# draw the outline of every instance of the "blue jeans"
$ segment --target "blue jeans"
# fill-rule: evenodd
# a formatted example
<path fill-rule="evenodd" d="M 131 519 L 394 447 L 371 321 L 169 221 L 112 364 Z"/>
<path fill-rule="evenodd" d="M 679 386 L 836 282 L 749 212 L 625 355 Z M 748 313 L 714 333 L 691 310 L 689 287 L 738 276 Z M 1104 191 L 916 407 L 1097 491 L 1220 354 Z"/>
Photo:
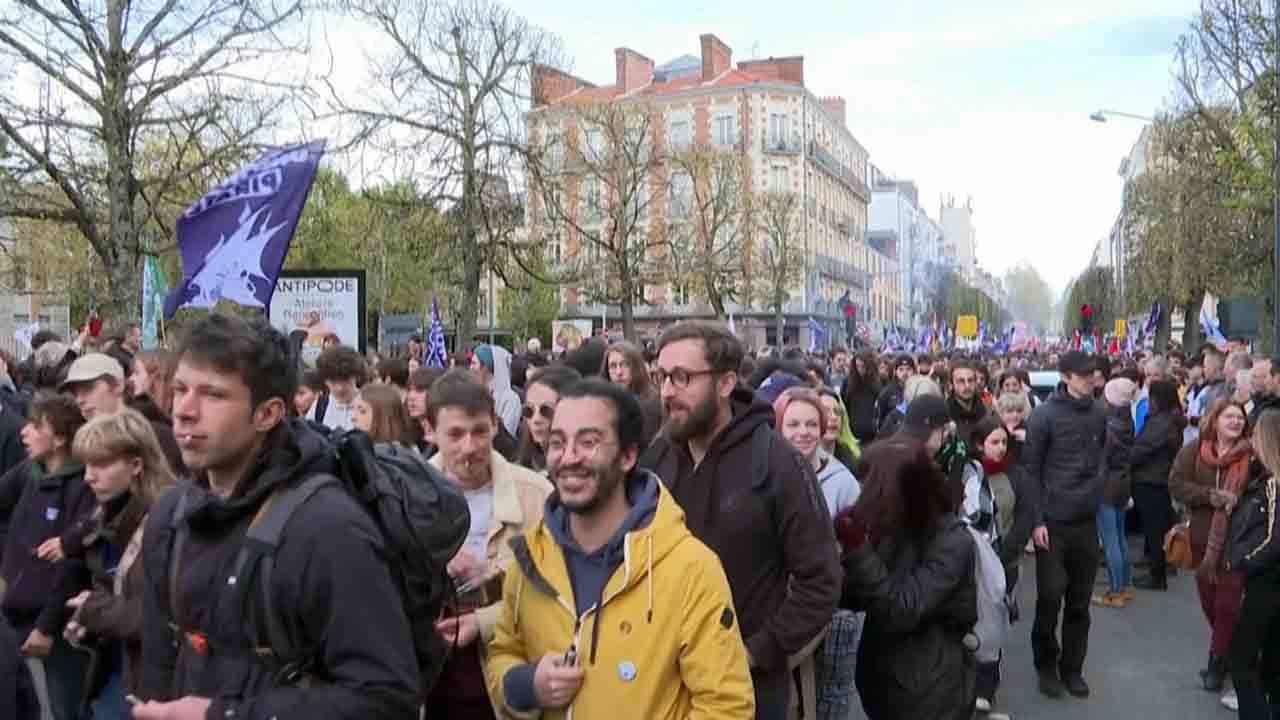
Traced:
<path fill-rule="evenodd" d="M 1111 591 L 1118 593 L 1129 587 L 1131 580 L 1131 568 L 1129 563 L 1127 542 L 1125 534 L 1125 521 L 1127 510 L 1123 507 L 1114 507 L 1104 503 L 1097 512 L 1097 521 L 1104 549 Z"/>
<path fill-rule="evenodd" d="M 92 701 L 92 720 L 129 720 L 131 716 L 131 709 L 125 698 L 125 690 L 121 671 L 117 670 L 109 676 L 96 699 Z"/>

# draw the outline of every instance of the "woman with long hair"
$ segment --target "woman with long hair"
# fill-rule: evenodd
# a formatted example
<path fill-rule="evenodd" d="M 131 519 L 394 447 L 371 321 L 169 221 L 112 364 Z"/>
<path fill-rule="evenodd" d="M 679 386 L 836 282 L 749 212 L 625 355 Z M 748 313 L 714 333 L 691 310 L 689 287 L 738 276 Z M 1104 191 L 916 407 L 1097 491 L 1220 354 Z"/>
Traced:
<path fill-rule="evenodd" d="M 1205 689 L 1212 692 L 1222 691 L 1227 675 L 1227 659 L 1237 625 L 1244 589 L 1244 575 L 1226 568 L 1226 558 L 1222 551 L 1228 519 L 1227 505 L 1244 491 L 1252 476 L 1261 472 L 1255 464 L 1255 449 L 1247 434 L 1247 411 L 1243 403 L 1227 397 L 1214 403 L 1200 420 L 1198 440 L 1180 449 L 1169 476 L 1169 488 L 1172 496 L 1185 506 L 1189 515 L 1190 542 L 1193 562 L 1205 571 L 1197 574 L 1197 588 L 1202 609 L 1211 631 L 1207 665 L 1199 673 Z"/>
<path fill-rule="evenodd" d="M 85 466 L 85 480 L 96 500 L 81 554 L 70 557 L 65 572 L 91 587 L 68 603 L 76 610 L 63 635 L 72 643 L 83 644 L 92 639 L 99 655 L 85 680 L 87 688 L 98 688 L 92 703 L 94 718 L 124 718 L 130 716 L 126 695 L 138 692 L 138 672 L 141 656 L 144 580 L 140 555 L 147 515 L 158 496 L 174 484 L 174 477 L 150 422 L 139 413 L 127 409 L 113 415 L 95 417 L 76 434 L 72 448 L 74 456 Z"/>
<path fill-rule="evenodd" d="M 423 457 L 428 458 L 435 454 L 434 431 L 428 412 L 431 385 L 444 373 L 441 369 L 425 367 L 411 372 L 404 397 L 405 407 L 411 422 L 414 426 L 415 444 Z"/>
<path fill-rule="evenodd" d="M 822 446 L 825 451 L 835 457 L 843 465 L 851 470 L 856 466 L 861 449 L 850 429 L 847 413 L 837 392 L 831 388 L 825 386 L 817 390 L 826 413 L 826 428 L 822 440 Z"/>
<path fill-rule="evenodd" d="M 153 415 L 140 406 L 145 404 L 154 405 L 156 411 L 166 417 L 171 414 L 172 404 L 171 380 L 176 364 L 172 353 L 162 349 L 142 351 L 135 356 L 128 380 L 128 385 L 132 397 L 131 406 L 151 419 Z"/>
<path fill-rule="evenodd" d="M 1149 411 L 1140 428 L 1135 421 L 1135 439 L 1129 460 L 1134 501 L 1141 518 L 1149 567 L 1147 576 L 1134 579 L 1134 587 L 1149 590 L 1167 590 L 1167 568 L 1163 545 L 1164 537 L 1174 522 L 1168 479 L 1175 458 L 1182 444 L 1183 430 L 1186 425 L 1175 386 L 1170 381 L 1155 381 L 1148 384 Z"/>
<path fill-rule="evenodd" d="M 919 440 L 900 434 L 881 440 L 868 447 L 863 458 L 862 491 L 856 504 L 835 518 L 836 533 L 842 548 L 845 580 L 841 603 L 842 608 L 867 612 L 857 663 L 857 686 L 866 715 L 871 720 L 918 718 L 968 720 L 973 716 L 975 700 L 974 626 L 978 619 L 974 540 L 964 522 L 956 515 L 941 472 Z"/>
<path fill-rule="evenodd" d="M 1122 608 L 1132 599 L 1131 572 L 1126 534 L 1126 516 L 1132 493 L 1130 456 L 1134 443 L 1133 402 L 1137 386 L 1127 378 L 1117 377 L 1105 384 L 1103 393 L 1106 405 L 1106 432 L 1103 455 L 1103 497 L 1097 513 L 1097 523 L 1103 546 L 1109 583 L 1109 591 L 1093 595 L 1092 602 L 1103 607 Z"/>
<path fill-rule="evenodd" d="M 841 391 L 841 397 L 850 421 L 851 429 L 854 436 L 863 447 L 870 444 L 877 436 L 876 405 L 880 392 L 877 380 L 878 366 L 873 357 L 866 354 L 856 356 Z"/>
<path fill-rule="evenodd" d="M 663 408 L 659 393 L 652 383 L 643 351 L 637 346 L 629 342 L 623 341 L 609 345 L 605 352 L 600 375 L 612 383 L 625 387 L 639 400 L 644 416 L 644 432 L 642 436 L 642 448 L 647 446 L 660 429 L 663 419 Z"/>
<path fill-rule="evenodd" d="M 1238 698 L 1238 709 L 1241 720 L 1271 720 L 1280 716 L 1280 478 L 1280 410 L 1265 410 L 1257 419 L 1253 444 L 1266 472 L 1253 477 L 1238 500 L 1228 495 L 1223 510 L 1231 516 L 1227 565 L 1244 575 L 1243 601 L 1229 653 L 1232 678 Z"/>
<path fill-rule="evenodd" d="M 814 469 L 829 511 L 833 517 L 840 511 L 853 506 L 858 497 L 859 486 L 850 469 L 823 449 L 822 444 L 828 425 L 827 411 L 818 392 L 799 386 L 784 391 L 773 404 L 777 427 L 783 436 Z M 814 656 L 817 716 L 821 718 L 841 718 L 847 716 L 852 705 L 854 690 L 855 650 L 861 630 L 863 617 L 848 610 L 836 610 L 828 634 Z"/>
<path fill-rule="evenodd" d="M 353 423 L 355 428 L 364 431 L 374 443 L 399 443 L 407 447 L 415 447 L 416 436 L 401 394 L 393 385 L 379 383 L 372 383 L 366 385 L 359 390 L 353 409 Z"/>
<path fill-rule="evenodd" d="M 562 393 L 583 378 L 574 368 L 558 365 L 541 369 L 528 384 L 522 411 L 524 421 L 521 425 L 521 434 L 514 462 L 536 472 L 546 472 L 546 446 L 556 406 Z"/>

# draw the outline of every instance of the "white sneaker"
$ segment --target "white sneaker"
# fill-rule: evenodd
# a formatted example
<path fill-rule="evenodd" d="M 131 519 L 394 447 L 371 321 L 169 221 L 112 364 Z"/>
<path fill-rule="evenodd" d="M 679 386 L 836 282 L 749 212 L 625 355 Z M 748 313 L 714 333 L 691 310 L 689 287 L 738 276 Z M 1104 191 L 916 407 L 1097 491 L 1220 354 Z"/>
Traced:
<path fill-rule="evenodd" d="M 1222 705 L 1233 712 L 1238 712 L 1239 706 L 1238 696 L 1235 690 L 1230 690 L 1222 695 L 1220 701 Z"/>
<path fill-rule="evenodd" d="M 989 713 L 992 708 L 991 702 L 988 699 L 980 697 L 975 700 L 975 710 L 984 713 Z"/>

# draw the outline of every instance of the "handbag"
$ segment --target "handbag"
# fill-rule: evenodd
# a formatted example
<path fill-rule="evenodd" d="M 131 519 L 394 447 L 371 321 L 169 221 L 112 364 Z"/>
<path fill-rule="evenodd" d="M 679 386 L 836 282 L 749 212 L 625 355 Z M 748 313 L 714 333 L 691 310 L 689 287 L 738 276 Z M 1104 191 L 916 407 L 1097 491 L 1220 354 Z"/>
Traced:
<path fill-rule="evenodd" d="M 1180 570 L 1189 571 L 1195 569 L 1195 565 L 1191 545 L 1191 534 L 1189 522 L 1184 521 L 1176 524 L 1166 533 L 1163 544 L 1167 564 Z"/>

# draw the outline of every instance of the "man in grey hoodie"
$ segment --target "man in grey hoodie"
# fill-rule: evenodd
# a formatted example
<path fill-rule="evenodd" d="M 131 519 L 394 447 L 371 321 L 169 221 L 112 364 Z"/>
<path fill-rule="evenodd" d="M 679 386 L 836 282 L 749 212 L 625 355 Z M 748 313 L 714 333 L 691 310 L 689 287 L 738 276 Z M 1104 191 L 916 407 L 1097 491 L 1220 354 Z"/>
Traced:
<path fill-rule="evenodd" d="M 523 402 L 511 385 L 511 354 L 505 349 L 495 345 L 478 345 L 473 352 L 470 366 L 480 382 L 488 387 L 494 399 L 496 415 L 513 438 L 517 438 Z"/>

